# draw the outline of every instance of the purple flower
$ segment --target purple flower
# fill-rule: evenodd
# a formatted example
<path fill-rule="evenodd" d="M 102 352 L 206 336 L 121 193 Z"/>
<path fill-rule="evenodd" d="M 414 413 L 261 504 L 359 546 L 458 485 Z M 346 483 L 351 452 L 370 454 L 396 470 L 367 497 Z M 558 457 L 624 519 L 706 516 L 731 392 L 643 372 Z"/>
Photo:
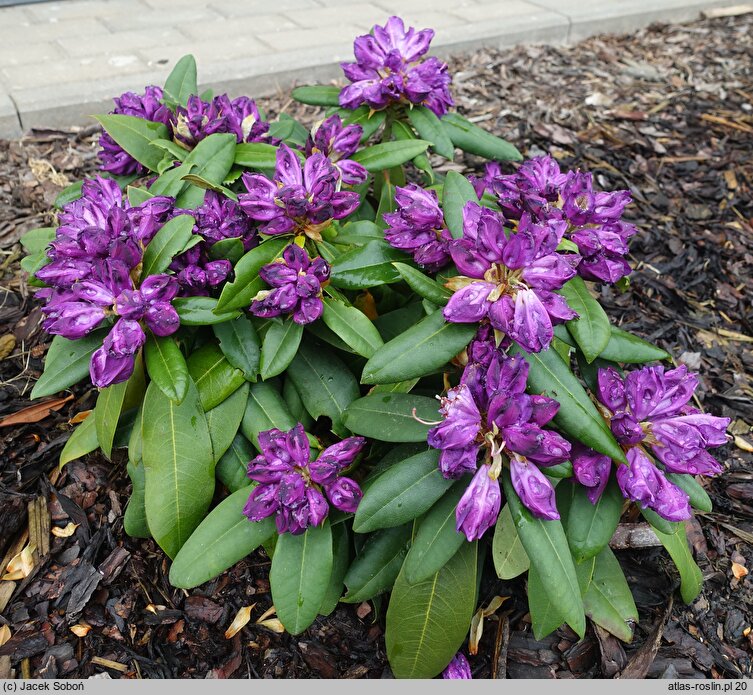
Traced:
<path fill-rule="evenodd" d="M 358 193 L 340 190 L 340 172 L 324 154 L 317 153 L 307 158 L 302 168 L 296 155 L 287 145 L 281 144 L 276 155 L 276 167 L 273 181 L 261 174 L 243 174 L 243 182 L 248 192 L 239 196 L 240 206 L 250 218 L 262 222 L 259 231 L 267 235 L 288 234 L 304 234 L 317 241 L 321 241 L 321 231 L 329 225 L 333 219 L 342 219 L 355 210 L 361 202 Z"/>
<path fill-rule="evenodd" d="M 574 476 L 577 482 L 587 488 L 587 495 L 591 504 L 596 504 L 607 485 L 612 466 L 611 459 L 607 456 L 594 451 L 577 442 L 572 448 L 572 460 Z"/>
<path fill-rule="evenodd" d="M 441 117 L 454 103 L 449 90 L 451 79 L 446 64 L 433 57 L 424 58 L 434 34 L 432 29 L 417 31 L 410 26 L 407 30 L 399 17 L 391 16 L 384 27 L 374 26 L 371 34 L 359 36 L 354 41 L 355 63 L 341 63 L 345 75 L 352 83 L 342 90 L 339 97 L 340 105 L 345 108 L 354 109 L 365 103 L 373 110 L 380 110 L 394 103 L 407 103 L 425 106 Z"/>
<path fill-rule="evenodd" d="M 487 319 L 492 327 L 520 343 L 529 353 L 548 349 L 553 337 L 553 325 L 578 316 L 568 306 L 563 298 L 554 292 L 575 275 L 573 264 L 578 256 L 560 254 L 555 250 L 562 238 L 564 223 L 536 224 L 527 213 L 522 217 L 516 231 L 505 234 L 503 218 L 499 214 L 468 201 L 463 211 L 464 226 L 463 237 L 449 242 L 449 251 L 462 275 L 451 278 L 445 285 L 456 291 L 442 312 L 449 322 L 472 323 Z"/>
<path fill-rule="evenodd" d="M 278 533 L 290 532 L 295 535 L 302 533 L 310 526 L 319 526 L 328 515 L 329 505 L 346 512 L 355 512 L 362 495 L 357 482 L 338 474 L 352 463 L 365 444 L 363 437 L 350 437 L 325 449 L 317 460 L 311 461 L 310 447 L 303 425 L 299 423 L 287 433 L 274 429 L 259 433 L 259 446 L 262 453 L 248 464 L 248 477 L 258 482 L 251 494 L 243 512 L 252 521 L 259 521 L 274 514 Z"/>
<path fill-rule="evenodd" d="M 307 324 L 317 320 L 323 313 L 323 305 L 321 297 L 322 284 L 328 280 L 330 269 L 328 264 L 321 258 L 310 259 L 305 250 L 295 244 L 290 244 L 284 251 L 282 257 L 276 261 L 266 265 L 260 270 L 259 275 L 273 289 L 260 291 L 253 300 L 249 309 L 252 314 L 264 318 L 270 318 L 290 313 L 296 323 Z"/>
<path fill-rule="evenodd" d="M 464 654 L 458 652 L 453 658 L 443 672 L 443 679 L 472 679 L 471 669 L 467 659 Z"/>
<path fill-rule="evenodd" d="M 494 476 L 490 465 L 484 464 L 478 468 L 469 485 L 457 505 L 456 512 L 456 531 L 464 533 L 469 541 L 477 540 L 490 528 L 495 524 L 501 507 L 501 493 L 498 478 Z"/>
<path fill-rule="evenodd" d="M 115 108 L 111 113 L 138 117 L 149 121 L 161 123 L 167 126 L 170 132 L 171 111 L 161 102 L 163 95 L 162 89 L 155 86 L 146 86 L 144 95 L 139 96 L 129 91 L 114 99 Z M 115 175 L 143 174 L 146 170 L 144 166 L 135 160 L 116 143 L 108 133 L 103 132 L 98 143 L 102 149 L 98 153 L 102 164 L 101 169 Z"/>
<path fill-rule="evenodd" d="M 208 190 L 205 195 L 203 204 L 195 210 L 186 211 L 194 216 L 196 222 L 193 232 L 202 236 L 210 246 L 214 243 L 228 239 L 240 238 L 245 252 L 258 245 L 258 237 L 254 224 L 236 202 L 214 191 Z"/>
<path fill-rule="evenodd" d="M 452 238 L 444 223 L 444 219 L 435 191 L 423 189 L 412 183 L 405 187 L 396 187 L 395 198 L 398 208 L 396 212 L 383 214 L 383 218 L 388 225 L 384 233 L 386 241 L 394 247 L 411 253 L 417 263 L 431 272 L 437 271 L 451 261 L 449 249 Z"/>
<path fill-rule="evenodd" d="M 146 337 L 143 330 L 138 322 L 120 319 L 105 338 L 102 346 L 93 353 L 90 364 L 90 375 L 92 383 L 97 387 L 102 388 L 125 381 L 131 376 L 134 368 L 136 352 L 143 346 Z"/>
<path fill-rule="evenodd" d="M 536 517 L 548 520 L 558 520 L 560 516 L 556 508 L 554 488 L 551 483 L 537 466 L 518 456 L 513 456 L 510 461 L 510 472 L 512 485 L 522 502 Z"/>
<path fill-rule="evenodd" d="M 340 116 L 335 114 L 320 122 L 312 129 L 311 134 L 307 141 L 305 149 L 306 156 L 309 157 L 318 152 L 328 157 L 340 172 L 343 183 L 349 185 L 358 185 L 366 181 L 368 174 L 367 170 L 359 163 L 348 158 L 357 151 L 363 133 L 363 129 L 358 124 L 343 125 Z"/>

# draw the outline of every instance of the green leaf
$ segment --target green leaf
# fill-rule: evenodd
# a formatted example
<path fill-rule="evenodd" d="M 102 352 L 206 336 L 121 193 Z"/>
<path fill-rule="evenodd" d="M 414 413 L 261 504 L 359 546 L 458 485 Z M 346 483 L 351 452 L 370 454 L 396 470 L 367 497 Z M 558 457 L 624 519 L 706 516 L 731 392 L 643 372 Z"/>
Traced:
<path fill-rule="evenodd" d="M 144 350 L 147 371 L 151 379 L 169 399 L 175 401 L 179 404 L 184 398 L 188 389 L 188 367 L 180 349 L 172 337 L 159 337 L 149 334 Z"/>
<path fill-rule="evenodd" d="M 100 448 L 105 456 L 110 459 L 112 455 L 113 442 L 125 399 L 128 381 L 124 381 L 102 389 L 99 393 L 94 413 L 95 427 Z"/>
<path fill-rule="evenodd" d="M 386 119 L 386 111 L 380 111 L 372 112 L 368 106 L 365 105 L 355 110 L 351 111 L 344 109 L 340 110 L 341 117 L 344 125 L 354 124 L 360 125 L 363 130 L 361 138 L 361 142 L 366 142 L 382 125 Z"/>
<path fill-rule="evenodd" d="M 234 264 L 238 262 L 244 253 L 243 243 L 240 238 L 227 238 L 214 243 L 208 250 L 209 257 L 213 260 L 228 260 Z"/>
<path fill-rule="evenodd" d="M 169 139 L 169 133 L 165 124 L 149 121 L 140 117 L 118 114 L 103 114 L 93 116 L 117 144 L 137 161 L 152 171 L 157 171 L 164 152 L 158 148 L 152 147 L 151 142 L 156 139 Z"/>
<path fill-rule="evenodd" d="M 233 320 L 214 325 L 213 330 L 216 337 L 220 342 L 220 347 L 228 362 L 234 367 L 242 371 L 244 378 L 249 381 L 256 381 L 259 373 L 260 355 L 260 340 L 253 325 L 249 319 L 243 315 Z"/>
<path fill-rule="evenodd" d="M 187 362 L 188 371 L 198 390 L 203 410 L 207 412 L 219 405 L 239 388 L 245 381 L 241 371 L 232 367 L 216 343 L 207 343 L 191 354 Z"/>
<path fill-rule="evenodd" d="M 135 465 L 140 465 L 143 457 L 143 439 L 142 435 L 143 415 L 143 396 L 142 403 L 138 409 L 136 417 L 130 435 L 127 445 L 129 462 Z"/>
<path fill-rule="evenodd" d="M 348 306 L 342 302 L 328 298 L 324 298 L 324 312 L 322 318 L 325 324 L 357 354 L 367 357 L 371 357 L 377 349 L 383 345 L 383 341 L 377 329 L 364 313 L 352 306 Z"/>
<path fill-rule="evenodd" d="M 232 492 L 248 486 L 250 482 L 247 476 L 247 464 L 257 455 L 252 445 L 242 434 L 237 433 L 230 446 L 218 462 L 215 471 L 216 478 Z"/>
<path fill-rule="evenodd" d="M 476 324 L 459 324 L 446 322 L 441 310 L 438 310 L 393 339 L 377 350 L 364 367 L 361 382 L 371 384 L 392 383 L 423 376 L 443 366 L 466 347 L 475 334 L 477 328 Z"/>
<path fill-rule="evenodd" d="M 93 332 L 79 340 L 69 340 L 58 335 L 54 337 L 47 354 L 44 371 L 31 392 L 31 399 L 52 395 L 73 385 L 89 375 L 89 367 L 91 355 L 101 344 L 108 329 L 101 329 Z"/>
<path fill-rule="evenodd" d="M 241 143 L 236 145 L 234 159 L 236 165 L 257 169 L 273 169 L 276 164 L 277 146 L 264 143 Z"/>
<path fill-rule="evenodd" d="M 439 119 L 432 111 L 423 106 L 413 106 L 407 113 L 409 120 L 418 133 L 420 137 L 432 143 L 432 149 L 442 156 L 451 161 L 454 159 L 454 147 L 453 143 Z"/>
<path fill-rule="evenodd" d="M 403 571 L 408 582 L 412 584 L 422 581 L 439 571 L 455 554 L 466 539 L 465 534 L 456 532 L 456 508 L 460 499 L 467 489 L 469 480 L 459 480 L 438 500 L 420 520 L 412 545 L 405 560 Z"/>
<path fill-rule="evenodd" d="M 277 616 L 290 634 L 299 634 L 312 624 L 318 614 L 328 589 L 333 563 L 333 553 L 332 534 L 329 520 L 325 520 L 321 527 L 309 527 L 301 536 L 288 533 L 280 534 L 275 549 L 269 576 L 273 601 L 277 612 Z"/>
<path fill-rule="evenodd" d="M 468 201 L 479 202 L 474 189 L 468 178 L 455 171 L 449 171 L 444 182 L 442 198 L 442 206 L 444 213 L 445 222 L 453 238 L 461 238 L 463 234 L 463 209 Z"/>
<path fill-rule="evenodd" d="M 127 466 L 127 471 L 132 483 L 132 490 L 124 516 L 123 522 L 125 532 L 130 536 L 136 538 L 151 538 L 151 533 L 147 524 L 145 509 L 145 470 L 142 462 L 134 463 L 128 461 Z"/>
<path fill-rule="evenodd" d="M 679 523 L 672 534 L 665 534 L 655 528 L 655 533 L 670 555 L 680 574 L 681 580 L 680 592 L 683 600 L 686 604 L 690 604 L 700 593 L 703 583 L 703 574 L 693 558 L 688 543 L 685 523 Z"/>
<path fill-rule="evenodd" d="M 196 174 L 188 173 L 182 177 L 182 180 L 190 184 L 199 189 L 207 190 L 211 190 L 228 198 L 236 202 L 238 201 L 238 197 L 236 193 L 223 185 L 213 183 L 202 177 Z M 197 204 L 203 201 L 205 195 L 189 189 L 193 196 L 202 198 Z"/>
<path fill-rule="evenodd" d="M 23 234 L 19 240 L 25 251 L 30 254 L 46 251 L 49 244 L 55 237 L 56 233 L 56 228 L 52 227 L 34 228 Z"/>
<path fill-rule="evenodd" d="M 352 402 L 347 408 L 343 416 L 344 425 L 354 433 L 382 441 L 397 442 L 425 442 L 430 426 L 419 421 L 413 414 L 414 410 L 419 419 L 430 422 L 440 421 L 438 400 L 422 396 L 398 392 L 396 393 L 373 393 Z"/>
<path fill-rule="evenodd" d="M 160 274 L 167 270 L 174 257 L 181 253 L 191 238 L 195 219 L 189 215 L 179 215 L 165 223 L 145 249 L 143 258 L 141 275 L 142 281 L 151 275 Z"/>
<path fill-rule="evenodd" d="M 612 326 L 609 342 L 599 355 L 602 359 L 616 362 L 627 363 L 643 363 L 667 359 L 671 356 L 667 352 L 628 332 Z"/>
<path fill-rule="evenodd" d="M 383 142 L 360 150 L 350 157 L 364 166 L 370 172 L 377 172 L 404 164 L 425 151 L 430 144 L 425 140 L 416 139 L 399 141 Z"/>
<path fill-rule="evenodd" d="M 51 260 L 44 249 L 33 254 L 26 256 L 20 260 L 20 267 L 29 275 L 28 283 L 33 286 L 45 287 L 45 283 L 37 279 L 36 274 L 40 269 L 49 264 Z"/>
<path fill-rule="evenodd" d="M 560 512 L 571 552 L 576 562 L 581 562 L 597 555 L 607 546 L 618 525 L 622 511 L 624 499 L 616 480 L 613 476 L 595 505 L 588 500 L 586 488 L 580 484 L 562 483 L 557 486 L 557 507 Z"/>
<path fill-rule="evenodd" d="M 384 234 L 381 228 L 373 222 L 369 220 L 358 220 L 349 222 L 337 230 L 337 235 L 334 240 L 337 244 L 344 244 L 361 246 L 366 244 L 373 240 L 384 241 Z"/>
<path fill-rule="evenodd" d="M 394 121 L 392 124 L 392 135 L 395 140 L 416 140 L 417 136 L 411 127 L 401 121 Z M 430 182 L 434 183 L 435 175 L 428 156 L 425 152 L 413 158 L 413 165 L 426 174 Z M 449 146 L 453 147 L 451 141 Z"/>
<path fill-rule="evenodd" d="M 67 441 L 60 455 L 59 466 L 61 468 L 67 463 L 93 451 L 99 447 L 99 442 L 96 429 L 94 413 L 90 413 L 88 417 L 81 422 L 75 429 Z"/>
<path fill-rule="evenodd" d="M 533 632 L 535 639 L 541 640 L 562 625 L 566 621 L 561 611 L 561 606 L 549 596 L 534 566 L 531 566 L 528 573 L 527 594 Z"/>
<path fill-rule="evenodd" d="M 514 145 L 491 134 L 456 113 L 452 112 L 445 114 L 442 118 L 442 122 L 452 142 L 463 151 L 478 155 L 490 160 L 511 161 L 521 161 L 523 157 Z"/>
<path fill-rule="evenodd" d="M 582 638 L 585 632 L 585 619 L 584 610 L 574 565 L 562 525 L 559 520 L 545 521 L 533 516 L 520 500 L 511 483 L 509 471 L 503 470 L 502 481 L 505 494 L 511 515 L 522 544 L 549 598 L 558 608 L 567 624 Z"/>
<path fill-rule="evenodd" d="M 385 642 L 389 663 L 396 678 L 432 678 L 443 670 L 460 647 L 467 634 L 476 603 L 477 565 L 477 543 L 464 543 L 448 563 L 436 574 L 417 584 L 409 584 L 403 570 L 398 577 L 393 589 L 386 618 Z"/>
<path fill-rule="evenodd" d="M 589 363 L 593 361 L 605 349 L 611 337 L 610 322 L 604 310 L 595 298 L 591 296 L 583 279 L 576 275 L 558 291 L 566 300 L 571 309 L 577 312 L 580 317 L 567 321 L 567 328 Z"/>
<path fill-rule="evenodd" d="M 149 528 L 160 547 L 173 558 L 203 518 L 211 502 L 214 489 L 214 463 L 207 423 L 195 385 L 189 380 L 188 393 L 180 405 L 167 398 L 155 383 L 148 386 L 144 403 L 142 431 L 143 439 L 143 460 L 145 468 L 145 508 Z"/>
<path fill-rule="evenodd" d="M 648 523 L 652 526 L 655 531 L 660 531 L 666 535 L 673 535 L 679 527 L 679 522 L 671 522 L 665 519 L 649 508 L 638 505 L 640 509 L 640 513 Z"/>
<path fill-rule="evenodd" d="M 377 531 L 368 536 L 358 555 L 349 568 L 343 580 L 348 590 L 342 600 L 346 603 L 359 603 L 373 598 L 378 595 L 391 589 L 399 573 L 406 555 L 411 535 L 411 523 L 396 527 Z"/>
<path fill-rule="evenodd" d="M 599 554 L 575 566 L 583 600 L 586 615 L 595 623 L 623 641 L 631 643 L 633 635 L 631 623 L 637 623 L 639 618 L 636 606 L 622 570 L 614 554 L 609 548 L 605 546 Z"/>
<path fill-rule="evenodd" d="M 331 280 L 332 284 L 343 289 L 358 289 L 369 288 L 379 285 L 397 282 L 401 277 L 392 264 L 395 260 L 405 260 L 405 253 L 388 245 L 386 242 L 374 240 L 364 245 L 353 249 L 341 255 L 332 263 L 331 272 Z"/>
<path fill-rule="evenodd" d="M 287 374 L 295 386 L 309 414 L 315 419 L 325 416 L 331 419 L 333 433 L 345 438 L 349 433 L 343 425 L 343 412 L 359 395 L 359 386 L 354 376 L 343 362 L 328 350 L 308 342 L 303 342 L 287 370 Z"/>
<path fill-rule="evenodd" d="M 252 522 L 242 513 L 252 488 L 246 487 L 235 492 L 222 501 L 201 523 L 194 531 L 175 557 L 170 569 L 169 580 L 175 588 L 190 589 L 209 581 L 240 561 L 273 536 L 276 532 L 273 518 L 269 517 L 259 522 Z"/>
<path fill-rule="evenodd" d="M 188 185 L 182 178 L 189 174 L 195 167 L 194 163 L 184 163 L 168 169 L 158 177 L 150 187 L 150 192 L 156 195 L 161 195 L 173 197 L 177 197 Z"/>
<path fill-rule="evenodd" d="M 214 461 L 218 462 L 231 445 L 239 429 L 248 398 L 248 383 L 244 381 L 238 389 L 221 403 L 205 412 L 211 441 Z"/>
<path fill-rule="evenodd" d="M 280 239 L 276 238 L 264 242 L 247 253 L 240 260 L 235 267 L 235 278 L 233 282 L 225 284 L 217 304 L 217 310 L 222 312 L 237 309 L 244 309 L 248 307 L 255 295 L 266 287 L 265 283 L 259 278 L 259 270 L 265 265 L 280 257 L 283 251 L 291 243 L 289 238 Z"/>
<path fill-rule="evenodd" d="M 82 194 L 82 187 L 85 180 L 80 180 L 71 184 L 62 190 L 57 196 L 54 202 L 54 208 L 61 209 L 71 202 L 80 198 Z"/>
<path fill-rule="evenodd" d="M 288 431 L 296 425 L 296 421 L 289 412 L 286 404 L 281 395 L 269 384 L 262 382 L 258 382 L 251 385 L 248 400 L 241 425 L 241 431 L 259 450 L 258 437 L 260 432 L 274 428 L 284 431 Z"/>
<path fill-rule="evenodd" d="M 309 131 L 301 124 L 296 120 L 287 114 L 280 114 L 278 121 L 270 123 L 268 134 L 269 138 L 283 140 L 288 144 L 304 147 L 309 135 Z"/>
<path fill-rule="evenodd" d="M 712 501 L 704 488 L 700 484 L 694 476 L 687 474 L 678 474 L 665 472 L 664 474 L 670 482 L 678 486 L 688 494 L 691 505 L 698 510 L 705 512 L 711 512 L 713 509 Z"/>
<path fill-rule="evenodd" d="M 214 133 L 201 140 L 187 156 L 183 166 L 194 165 L 190 174 L 217 186 L 220 186 L 232 167 L 234 161 L 236 145 L 236 136 L 231 133 Z M 195 208 L 202 204 L 205 196 L 205 190 L 190 184 L 184 191 L 177 196 L 175 204 L 177 208 Z"/>
<path fill-rule="evenodd" d="M 294 99 L 302 103 L 317 106 L 339 106 L 339 96 L 341 88 L 335 86 L 313 85 L 311 86 L 302 86 L 294 88 L 291 95 Z"/>
<path fill-rule="evenodd" d="M 445 306 L 453 294 L 439 283 L 425 275 L 423 272 L 411 266 L 398 262 L 394 262 L 393 265 L 400 275 L 414 292 L 423 298 L 428 300 L 438 306 Z"/>
<path fill-rule="evenodd" d="M 287 406 L 290 413 L 296 421 L 301 422 L 307 430 L 313 425 L 314 420 L 306 410 L 300 395 L 294 383 L 290 378 L 286 378 L 283 385 L 282 396 Z"/>
<path fill-rule="evenodd" d="M 333 561 L 330 581 L 325 596 L 319 609 L 319 614 L 329 616 L 336 608 L 343 593 L 343 582 L 350 563 L 350 540 L 348 531 L 345 524 L 332 525 L 332 533 Z"/>
<path fill-rule="evenodd" d="M 237 310 L 219 311 L 218 306 L 218 300 L 211 297 L 200 296 L 192 297 L 178 297 L 171 301 L 181 320 L 181 325 L 196 326 L 212 325 L 237 318 L 241 313 Z"/>
<path fill-rule="evenodd" d="M 173 105 L 178 105 L 185 106 L 189 97 L 198 93 L 197 80 L 197 67 L 193 55 L 188 54 L 179 59 L 172 70 L 165 83 L 164 90 L 165 100 L 169 102 Z"/>
<path fill-rule="evenodd" d="M 492 553 L 495 569 L 499 578 L 505 580 L 513 579 L 529 569 L 530 561 L 521 541 L 512 518 L 509 506 L 505 504 L 501 511 L 496 524 L 493 538 Z"/>
<path fill-rule="evenodd" d="M 167 152 L 180 162 L 184 161 L 189 153 L 189 150 L 172 140 L 164 140 L 158 139 L 151 142 L 153 147 L 158 147 Z M 129 201 L 133 205 L 139 204 L 150 197 L 154 197 L 149 191 L 132 187 L 128 188 Z M 137 191 L 139 192 L 135 194 L 135 199 L 131 201 L 131 193 Z M 143 198 L 144 195 L 149 197 Z"/>
<path fill-rule="evenodd" d="M 432 449 L 415 455 L 392 466 L 373 481 L 367 488 L 357 510 L 353 524 L 353 530 L 358 533 L 366 533 L 377 529 L 398 526 L 418 517 L 429 509 L 454 482 L 444 478 L 438 468 L 439 451 Z"/>
<path fill-rule="evenodd" d="M 262 379 L 266 380 L 281 373 L 288 367 L 298 351 L 303 334 L 303 326 L 295 322 L 290 317 L 283 321 L 273 321 L 263 338 L 260 359 L 260 371 Z"/>
<path fill-rule="evenodd" d="M 529 364 L 528 387 L 531 393 L 548 395 L 560 403 L 560 408 L 553 422 L 562 431 L 593 449 L 610 457 L 617 462 L 626 463 L 625 455 L 608 429 L 602 417 L 580 383 L 558 353 L 553 349 L 533 354 L 527 353 L 514 342 L 509 354 L 521 354 Z"/>

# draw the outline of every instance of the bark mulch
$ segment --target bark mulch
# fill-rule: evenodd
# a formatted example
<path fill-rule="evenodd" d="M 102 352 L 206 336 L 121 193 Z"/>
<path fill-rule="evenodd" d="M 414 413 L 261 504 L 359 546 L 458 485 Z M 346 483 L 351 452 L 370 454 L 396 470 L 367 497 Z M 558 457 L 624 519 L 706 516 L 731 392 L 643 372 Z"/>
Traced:
<path fill-rule="evenodd" d="M 539 642 L 532 637 L 522 582 L 486 580 L 480 588 L 482 605 L 497 595 L 510 597 L 487 623 L 477 656 L 470 658 L 475 676 L 502 678 L 642 677 L 750 678 L 753 647 L 753 583 L 747 569 L 753 567 L 753 331 L 750 299 L 753 295 L 753 13 L 674 26 L 657 25 L 628 36 L 599 35 L 570 48 L 531 46 L 502 51 L 484 50 L 455 57 L 450 63 L 459 110 L 484 127 L 516 143 L 527 157 L 550 152 L 567 168 L 589 169 L 603 189 L 630 188 L 635 199 L 629 215 L 641 230 L 631 244 L 634 269 L 628 291 L 601 288 L 601 301 L 618 324 L 664 347 L 676 361 L 702 373 L 699 400 L 706 410 L 733 418 L 731 443 L 716 451 L 728 472 L 707 485 L 715 511 L 700 516 L 690 525 L 693 551 L 706 579 L 702 594 L 688 607 L 675 597 L 680 578 L 663 550 L 650 544 L 640 526 L 623 526 L 615 543 L 641 615 L 631 646 L 591 627 L 581 642 L 566 628 Z M 28 229 L 53 223 L 48 210 L 61 187 L 97 168 L 95 129 L 32 132 L 19 141 L 0 141 L 0 569 L 29 542 L 35 545 L 31 573 L 18 582 L 0 581 L 0 677 L 85 677 L 104 672 L 114 677 L 389 677 L 383 641 L 384 604 L 343 605 L 296 638 L 256 623 L 270 604 L 267 557 L 260 550 L 215 580 L 189 592 L 172 589 L 167 580 L 168 560 L 153 542 L 128 538 L 122 529 L 129 488 L 123 457 L 116 451 L 112 462 L 93 454 L 58 471 L 56 462 L 78 414 L 93 408 L 97 390 L 82 385 L 13 422 L 6 417 L 31 405 L 28 393 L 41 372 L 49 339 L 40 328 L 40 310 L 19 269 L 19 236 Z M 283 110 L 311 121 L 319 112 L 280 95 L 264 102 L 271 116 Z M 255 604 L 250 622 L 232 639 L 223 635 L 240 607 Z M 478 161 L 469 157 L 445 168 L 478 169 Z"/>

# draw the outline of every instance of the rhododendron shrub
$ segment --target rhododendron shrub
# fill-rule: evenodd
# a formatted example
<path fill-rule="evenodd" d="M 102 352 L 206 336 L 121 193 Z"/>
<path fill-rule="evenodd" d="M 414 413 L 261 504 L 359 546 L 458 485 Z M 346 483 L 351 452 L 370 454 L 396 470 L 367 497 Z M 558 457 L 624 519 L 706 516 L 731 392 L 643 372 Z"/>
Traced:
<path fill-rule="evenodd" d="M 98 448 L 106 456 L 125 447 L 133 486 L 124 521 L 127 534 L 152 538 L 171 560 L 170 581 L 186 589 L 208 581 L 262 546 L 271 558 L 271 598 L 284 629 L 297 635 L 337 606 L 387 595 L 386 646 L 393 672 L 400 677 L 470 678 L 471 668 L 461 649 L 477 607 L 480 571 L 511 579 L 526 572 L 533 632 L 539 637 L 566 623 L 582 637 L 588 619 L 627 642 L 638 618 L 628 585 L 609 543 L 621 519 L 644 516 L 677 565 L 685 602 L 699 593 L 702 579 L 687 545 L 684 522 L 711 504 L 697 477 L 719 475 L 725 467 L 709 452 L 725 443 L 728 420 L 699 410 L 699 376 L 672 364 L 668 353 L 615 326 L 595 298 L 599 284 L 624 284 L 629 273 L 628 242 L 638 230 L 623 218 L 630 192 L 599 190 L 589 172 L 569 171 L 548 155 L 524 161 L 516 147 L 474 125 L 454 111 L 447 64 L 427 55 L 434 31 L 416 30 L 395 17 L 354 42 L 355 61 L 342 64 L 348 85 L 299 87 L 293 97 L 324 108 L 319 121 L 303 124 L 285 114 L 268 121 L 259 101 L 198 94 L 194 58 L 181 59 L 164 86 L 122 95 L 101 122 L 101 172 L 60 193 L 54 227 L 28 233 L 25 260 L 52 342 L 33 396 L 46 397 L 87 379 L 99 390 L 95 408 L 76 428 L 61 454 L 61 466 Z M 488 160 L 484 171 L 467 177 L 439 166 L 459 149 Z"/>

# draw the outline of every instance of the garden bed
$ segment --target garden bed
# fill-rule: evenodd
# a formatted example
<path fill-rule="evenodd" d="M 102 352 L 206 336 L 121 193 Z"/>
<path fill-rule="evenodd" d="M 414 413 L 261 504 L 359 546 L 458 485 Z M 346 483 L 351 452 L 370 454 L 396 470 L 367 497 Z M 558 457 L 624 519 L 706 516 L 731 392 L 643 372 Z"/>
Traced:
<path fill-rule="evenodd" d="M 627 215 L 641 230 L 631 242 L 632 285 L 624 294 L 604 285 L 600 301 L 621 327 L 648 338 L 704 377 L 698 393 L 706 410 L 731 418 L 735 440 L 716 452 L 728 473 L 708 486 L 715 510 L 692 522 L 694 553 L 706 580 L 703 592 L 689 607 L 670 599 L 678 583 L 674 568 L 661 547 L 636 547 L 642 535 L 623 525 L 617 554 L 630 583 L 641 618 L 633 644 L 625 648 L 615 639 L 591 628 L 582 642 L 566 628 L 537 643 L 530 632 L 522 580 L 482 583 L 479 605 L 497 595 L 510 597 L 486 624 L 478 655 L 470 659 L 475 677 L 676 677 L 749 677 L 753 647 L 753 590 L 744 569 L 753 567 L 752 383 L 751 268 L 753 264 L 753 74 L 749 58 L 753 14 L 676 26 L 656 26 L 632 35 L 596 37 L 571 48 L 533 47 L 459 55 L 449 63 L 459 112 L 517 145 L 526 157 L 550 152 L 567 169 L 581 167 L 593 172 L 601 189 L 630 188 L 634 201 Z M 48 558 L 17 586 L 0 581 L 0 614 L 13 635 L 0 649 L 0 678 L 14 672 L 35 677 L 86 677 L 105 670 L 113 677 L 382 677 L 388 675 L 383 638 L 384 609 L 379 601 L 358 606 L 342 605 L 297 638 L 255 623 L 270 605 L 267 557 L 260 550 L 215 580 L 189 592 L 173 589 L 167 580 L 168 560 L 154 542 L 131 539 L 123 532 L 123 513 L 129 486 L 124 457 L 91 455 L 57 470 L 58 455 L 70 433 L 69 419 L 95 405 L 96 389 L 81 387 L 40 421 L 11 424 L 4 418 L 30 405 L 29 392 L 41 370 L 49 337 L 41 330 L 41 313 L 20 272 L 18 237 L 27 230 L 50 222 L 47 211 L 64 185 L 96 169 L 97 138 L 94 128 L 73 132 L 34 131 L 21 141 L 0 142 L 0 239 L 3 298 L 0 319 L 0 559 L 28 533 L 49 548 Z M 311 123 L 317 111 L 281 96 L 267 103 L 270 117 L 284 111 Z M 41 496 L 49 500 L 49 512 L 56 525 L 79 524 L 70 537 L 47 536 L 42 505 L 30 505 Z M 249 624 L 230 640 L 224 634 L 239 608 L 255 604 Z M 471 172 L 477 163 L 467 156 L 447 166 Z"/>

